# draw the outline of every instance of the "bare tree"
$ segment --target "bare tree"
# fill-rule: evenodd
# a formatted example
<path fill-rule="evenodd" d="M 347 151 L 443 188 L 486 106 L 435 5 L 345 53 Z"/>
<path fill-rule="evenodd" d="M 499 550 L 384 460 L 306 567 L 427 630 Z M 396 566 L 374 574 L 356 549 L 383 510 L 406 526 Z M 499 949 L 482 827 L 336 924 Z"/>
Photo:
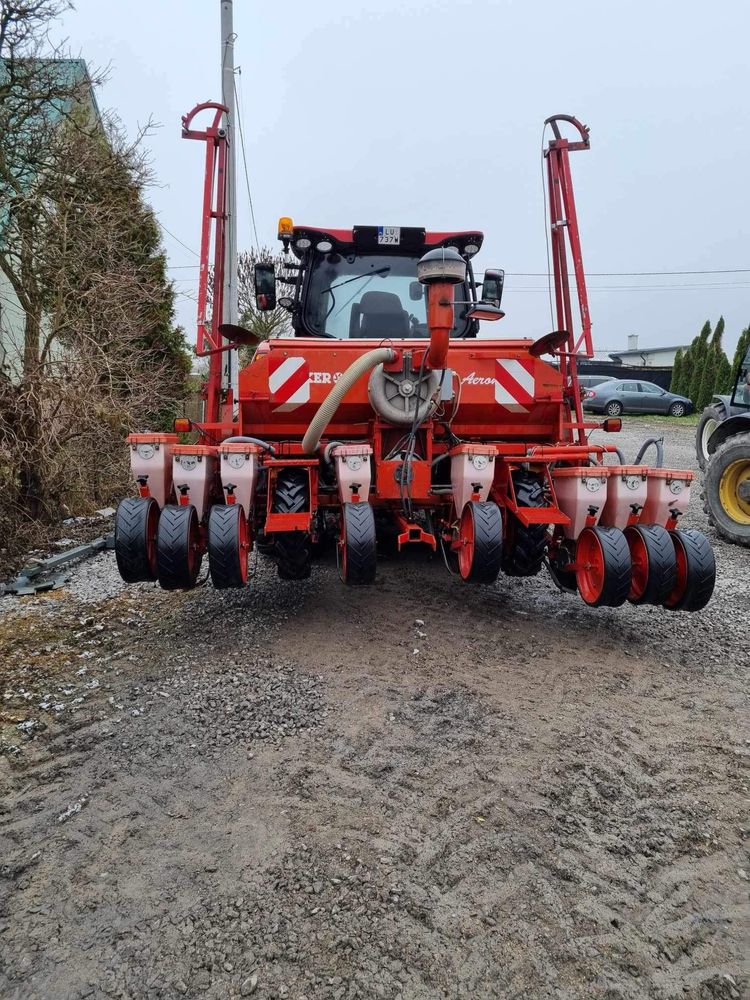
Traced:
<path fill-rule="evenodd" d="M 240 323 L 263 340 L 273 337 L 288 336 L 291 332 L 291 322 L 290 313 L 281 306 L 267 312 L 260 311 L 256 308 L 254 289 L 254 268 L 256 263 L 275 263 L 278 278 L 283 273 L 285 266 L 290 263 L 290 258 L 279 253 L 274 254 L 270 249 L 264 247 L 259 251 L 251 250 L 240 253 L 238 259 L 238 292 Z M 291 286 L 283 286 L 280 295 L 290 294 Z"/>

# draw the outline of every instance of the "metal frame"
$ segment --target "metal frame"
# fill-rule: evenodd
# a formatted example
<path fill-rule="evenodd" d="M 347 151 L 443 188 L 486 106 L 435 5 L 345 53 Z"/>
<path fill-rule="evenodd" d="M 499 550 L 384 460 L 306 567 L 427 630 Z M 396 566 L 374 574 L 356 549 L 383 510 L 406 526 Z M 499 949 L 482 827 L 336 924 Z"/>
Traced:
<path fill-rule="evenodd" d="M 589 129 L 573 116 L 555 115 L 545 120 L 545 126 L 550 125 L 554 137 L 543 154 L 546 160 L 553 274 L 556 308 L 556 320 L 558 329 L 567 333 L 567 349 L 557 351 L 575 418 L 572 427 L 582 445 L 586 439 L 581 399 L 577 387 L 577 357 L 592 358 L 594 354 L 587 292 L 569 158 L 569 151 L 590 149 Z M 566 243 L 566 234 L 574 271 L 580 318 L 580 333 L 576 336 L 572 306 Z M 576 129 L 581 138 L 575 142 L 562 137 L 558 122 L 566 122 Z"/>
<path fill-rule="evenodd" d="M 219 423 L 222 398 L 222 373 L 221 354 L 233 347 L 221 336 L 220 327 L 223 321 L 225 264 L 227 232 L 227 183 L 228 143 L 226 130 L 221 123 L 228 110 L 225 105 L 214 102 L 205 102 L 195 106 L 182 120 L 182 138 L 201 140 L 206 143 L 201 233 L 197 316 L 196 355 L 209 358 L 209 375 L 206 390 L 206 409 L 205 418 L 208 423 Z M 211 125 L 202 130 L 191 128 L 193 120 L 198 114 L 210 108 L 215 112 Z M 212 305 L 210 321 L 207 317 L 209 275 L 212 279 Z M 213 274 L 210 261 L 213 242 Z"/>

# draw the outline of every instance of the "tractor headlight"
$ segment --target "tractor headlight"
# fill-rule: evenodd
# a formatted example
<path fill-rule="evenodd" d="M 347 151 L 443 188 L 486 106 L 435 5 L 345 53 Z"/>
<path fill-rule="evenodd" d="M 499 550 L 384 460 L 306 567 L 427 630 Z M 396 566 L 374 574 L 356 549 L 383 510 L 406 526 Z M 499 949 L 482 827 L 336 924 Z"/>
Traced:
<path fill-rule="evenodd" d="M 137 453 L 142 460 L 150 460 L 155 455 L 155 446 L 150 443 L 145 443 L 137 445 Z"/>
<path fill-rule="evenodd" d="M 327 240 L 320 240 L 316 245 L 316 250 L 322 253 L 328 253 L 333 249 L 333 245 L 331 241 Z"/>
<path fill-rule="evenodd" d="M 312 243 L 310 239 L 306 237 L 301 237 L 295 241 L 295 245 L 296 249 L 303 251 L 307 250 L 311 247 Z"/>

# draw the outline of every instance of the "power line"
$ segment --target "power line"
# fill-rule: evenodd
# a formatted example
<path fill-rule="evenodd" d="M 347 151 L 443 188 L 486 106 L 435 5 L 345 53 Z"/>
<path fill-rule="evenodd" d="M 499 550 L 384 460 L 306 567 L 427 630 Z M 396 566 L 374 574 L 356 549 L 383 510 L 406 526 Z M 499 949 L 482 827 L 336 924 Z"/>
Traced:
<path fill-rule="evenodd" d="M 167 228 L 161 220 L 159 221 L 160 227 L 179 244 L 185 249 L 187 250 L 197 258 L 200 259 L 200 255 Z M 198 265 L 184 265 L 187 266 L 200 266 Z"/>
<path fill-rule="evenodd" d="M 674 270 L 652 271 L 628 272 L 585 272 L 587 277 L 610 276 L 648 276 L 671 275 L 698 275 L 721 274 L 731 274 L 750 273 L 750 268 L 746 269 L 727 269 L 705 270 Z M 547 272 L 512 272 L 506 271 L 506 276 L 517 276 L 548 277 Z"/>
<path fill-rule="evenodd" d="M 260 253 L 260 248 L 255 217 L 254 208 L 250 185 L 249 174 L 247 163 L 244 135 L 244 131 L 242 125 L 242 116 L 243 114 L 242 105 L 238 96 L 236 84 L 233 77 L 233 86 L 235 99 L 238 109 L 237 120 L 239 128 L 241 150 L 250 211 L 256 246 L 256 248 Z M 241 79 L 241 69 L 237 69 L 239 73 Z"/>
<path fill-rule="evenodd" d="M 663 291 L 710 290 L 750 287 L 750 282 L 725 282 L 723 283 L 685 283 L 669 285 L 627 285 L 607 286 L 587 285 L 587 292 L 608 292 L 617 291 L 640 292 Z M 513 287 L 505 286 L 506 292 L 547 292 L 547 288 L 542 286 Z M 571 290 L 575 292 L 575 286 L 571 286 Z"/>

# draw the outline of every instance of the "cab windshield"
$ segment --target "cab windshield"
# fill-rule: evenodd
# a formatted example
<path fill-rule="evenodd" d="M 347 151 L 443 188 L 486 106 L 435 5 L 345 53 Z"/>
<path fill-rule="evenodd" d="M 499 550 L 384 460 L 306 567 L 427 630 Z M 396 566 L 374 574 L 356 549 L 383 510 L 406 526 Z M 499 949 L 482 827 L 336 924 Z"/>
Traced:
<path fill-rule="evenodd" d="M 416 266 L 420 256 L 328 253 L 314 255 L 306 292 L 303 313 L 304 326 L 311 333 L 340 339 L 357 338 L 425 338 L 429 336 L 426 314 L 426 288 L 416 280 Z M 470 321 L 466 318 L 468 287 L 464 284 L 455 285 L 454 298 L 459 304 L 454 307 L 454 325 L 451 336 L 462 336 L 467 332 Z"/>

